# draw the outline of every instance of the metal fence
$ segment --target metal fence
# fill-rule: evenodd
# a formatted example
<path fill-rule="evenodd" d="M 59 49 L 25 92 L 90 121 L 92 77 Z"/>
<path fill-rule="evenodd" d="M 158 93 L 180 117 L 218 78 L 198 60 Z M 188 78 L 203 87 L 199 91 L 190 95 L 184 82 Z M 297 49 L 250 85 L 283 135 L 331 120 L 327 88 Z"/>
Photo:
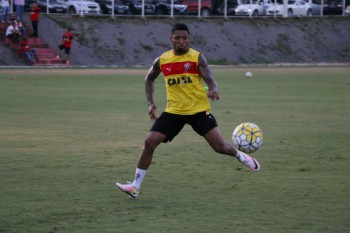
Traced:
<path fill-rule="evenodd" d="M 95 0 L 26 0 L 25 10 L 30 12 L 31 4 L 36 1 L 41 9 L 42 13 L 51 14 L 56 14 L 79 15 L 82 17 L 94 15 L 95 16 L 108 16 L 115 17 L 132 16 L 147 17 L 151 16 L 174 17 L 180 15 L 186 17 L 223 17 L 227 18 L 242 17 L 286 17 L 306 17 L 331 15 L 346 16 L 350 16 L 350 0 Z M 10 13 L 15 13 L 15 9 L 13 1 L 11 1 Z M 312 10 L 305 13 L 305 6 L 311 6 Z"/>

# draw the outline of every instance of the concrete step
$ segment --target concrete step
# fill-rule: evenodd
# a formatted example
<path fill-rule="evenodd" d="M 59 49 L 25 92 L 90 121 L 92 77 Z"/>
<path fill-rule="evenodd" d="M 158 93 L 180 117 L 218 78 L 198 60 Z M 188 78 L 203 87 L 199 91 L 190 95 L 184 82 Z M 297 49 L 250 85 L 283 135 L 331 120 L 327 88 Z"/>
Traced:
<path fill-rule="evenodd" d="M 33 67 L 34 66 L 70 66 L 68 65 L 67 65 L 65 60 L 55 59 L 39 59 L 39 61 L 34 61 Z"/>
<path fill-rule="evenodd" d="M 31 47 L 36 48 L 49 48 L 49 45 L 41 38 L 27 38 L 28 43 Z"/>
<path fill-rule="evenodd" d="M 0 39 L 8 46 L 17 52 L 19 55 L 21 57 L 26 61 L 28 65 L 37 66 L 69 66 L 69 64 L 66 64 L 66 61 L 56 57 L 57 53 L 57 49 L 51 48 L 49 46 L 44 39 L 40 38 L 30 38 L 32 37 L 27 38 L 28 43 L 30 47 L 35 48 L 39 59 L 39 61 L 34 61 L 34 63 L 33 64 L 29 64 L 26 59 L 22 52 L 20 50 L 20 43 L 13 43 L 12 40 L 5 37 L 6 29 L 8 25 L 0 22 Z M 30 33 L 31 30 L 26 24 L 26 31 Z"/>
<path fill-rule="evenodd" d="M 56 58 L 57 54 L 56 50 L 51 48 L 36 48 L 37 56 L 38 54 L 39 59 L 46 59 L 59 60 L 61 60 Z"/>

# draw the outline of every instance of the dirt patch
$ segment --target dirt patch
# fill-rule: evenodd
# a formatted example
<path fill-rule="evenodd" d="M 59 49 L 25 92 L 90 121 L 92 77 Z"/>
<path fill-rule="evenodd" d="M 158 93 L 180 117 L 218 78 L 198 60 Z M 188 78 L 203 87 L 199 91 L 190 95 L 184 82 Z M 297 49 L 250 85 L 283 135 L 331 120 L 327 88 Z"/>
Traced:
<path fill-rule="evenodd" d="M 147 68 L 97 68 L 99 69 L 89 68 L 80 69 L 72 68 L 45 68 L 39 69 L 25 68 L 21 69 L 3 68 L 0 70 L 2 75 L 8 76 L 8 79 L 15 80 L 17 76 L 25 74 L 28 75 L 45 76 L 56 75 L 54 76 L 77 75 L 134 75 L 145 76 L 147 72 Z M 283 66 L 271 67 L 251 66 L 247 67 L 237 66 L 212 66 L 215 76 L 215 70 L 220 68 L 220 72 L 232 72 L 232 71 L 245 73 L 247 71 L 252 71 L 253 73 L 258 70 L 261 71 L 266 69 L 270 72 L 274 71 L 278 73 L 285 72 L 290 73 L 295 72 L 299 73 L 302 69 L 308 72 L 316 71 L 315 72 L 319 73 L 321 69 L 325 73 L 331 74 L 336 71 L 343 70 L 347 71 L 350 68 L 347 66 L 289 66 L 287 67 Z"/>
<path fill-rule="evenodd" d="M 87 69 L 65 68 L 52 68 L 34 69 L 30 68 L 16 69 L 9 68 L 11 69 L 0 69 L 1 73 L 1 74 L 10 76 L 8 77 L 10 78 L 14 77 L 17 75 L 21 75 L 25 74 L 30 75 L 44 76 L 51 75 L 97 75 L 101 74 L 108 75 L 145 75 L 146 73 L 145 69 L 139 69 L 129 68 L 131 69 L 123 68 L 111 68 L 95 69 L 85 68 Z"/>

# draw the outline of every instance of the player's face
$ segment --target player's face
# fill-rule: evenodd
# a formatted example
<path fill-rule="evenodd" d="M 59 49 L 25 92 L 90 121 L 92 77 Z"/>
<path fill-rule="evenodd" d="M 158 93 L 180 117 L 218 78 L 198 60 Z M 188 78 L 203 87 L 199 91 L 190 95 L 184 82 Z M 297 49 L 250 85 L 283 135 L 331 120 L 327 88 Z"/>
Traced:
<path fill-rule="evenodd" d="M 175 54 L 180 55 L 186 53 L 189 49 L 190 36 L 186 30 L 177 30 L 172 34 L 171 38 L 171 42 L 172 42 L 175 53 Z"/>

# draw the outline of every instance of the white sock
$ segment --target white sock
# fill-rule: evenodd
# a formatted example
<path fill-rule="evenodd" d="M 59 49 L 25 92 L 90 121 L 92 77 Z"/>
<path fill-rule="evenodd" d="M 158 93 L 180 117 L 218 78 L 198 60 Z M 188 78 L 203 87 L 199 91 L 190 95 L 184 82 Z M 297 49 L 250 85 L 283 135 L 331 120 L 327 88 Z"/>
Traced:
<path fill-rule="evenodd" d="M 132 185 L 136 187 L 137 190 L 140 190 L 141 185 L 146 174 L 147 170 L 144 170 L 137 168 L 136 169 L 134 180 L 132 184 Z"/>
<path fill-rule="evenodd" d="M 243 162 L 245 159 L 244 153 L 238 150 L 237 151 L 236 158 L 241 162 Z"/>

